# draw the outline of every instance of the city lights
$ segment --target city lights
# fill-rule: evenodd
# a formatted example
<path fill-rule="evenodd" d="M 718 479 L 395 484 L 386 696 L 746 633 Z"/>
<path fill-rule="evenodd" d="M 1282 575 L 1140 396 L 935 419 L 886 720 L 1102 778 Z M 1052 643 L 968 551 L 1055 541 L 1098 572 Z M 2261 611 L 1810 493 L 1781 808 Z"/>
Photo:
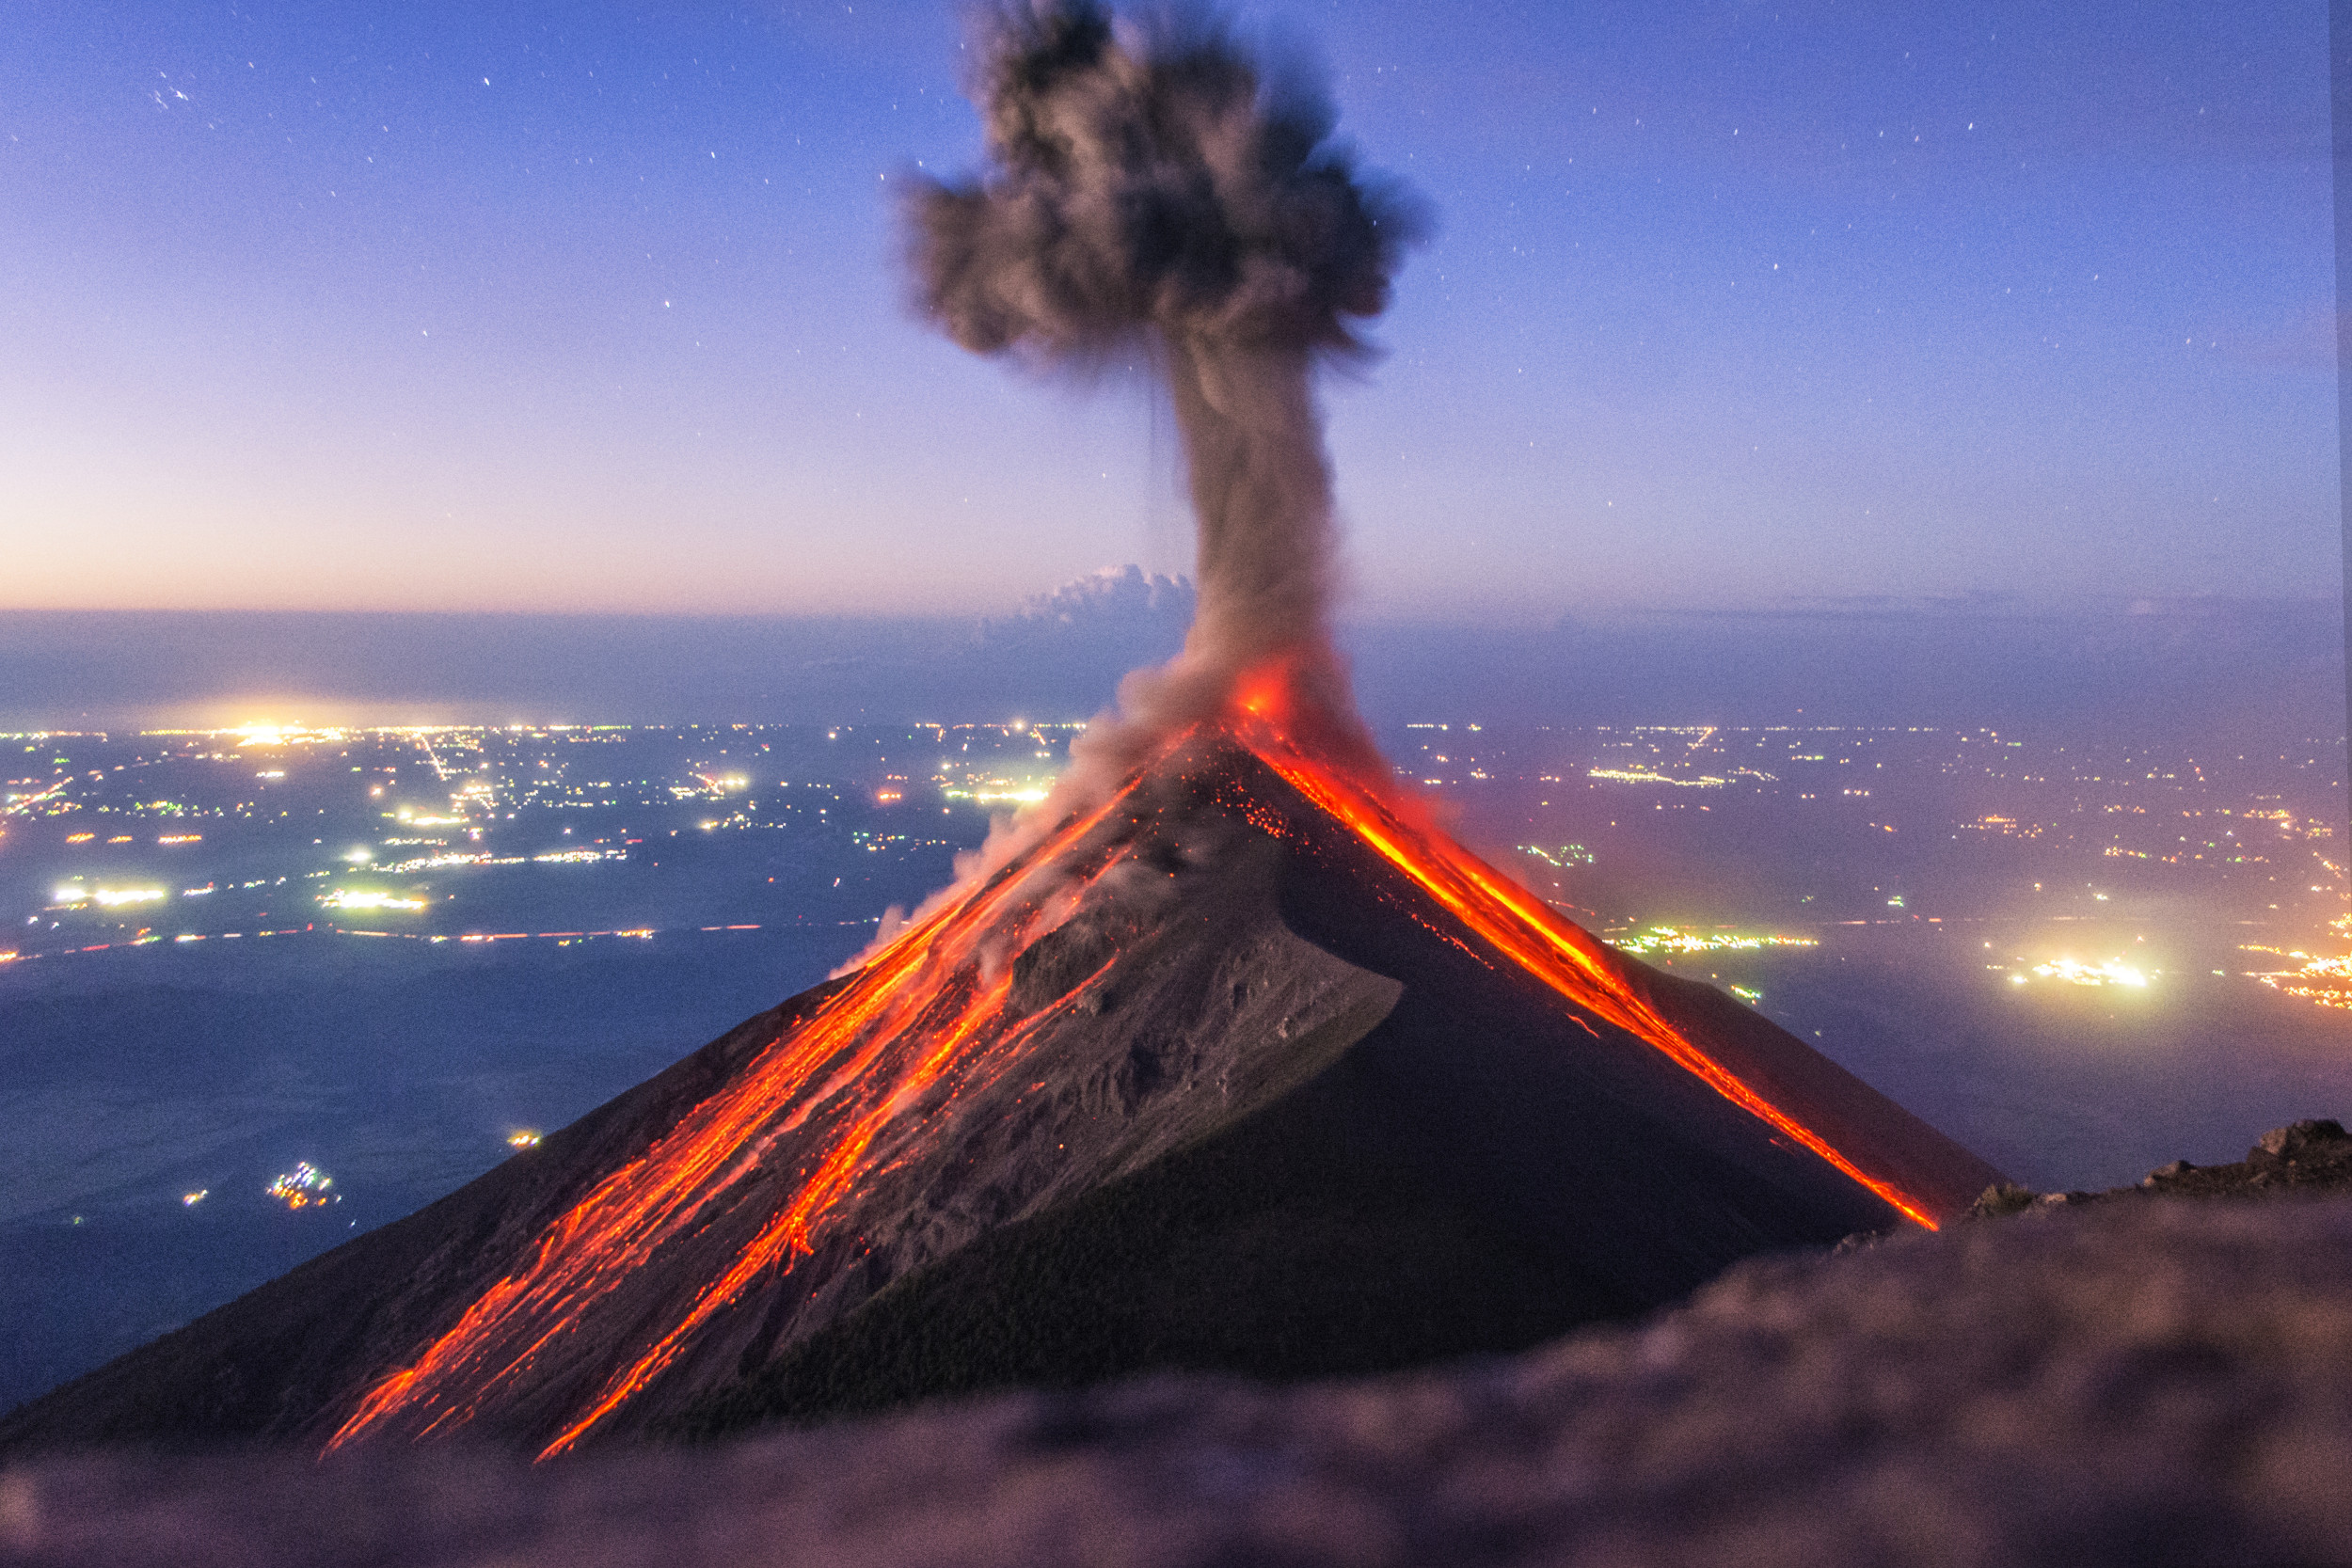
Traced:
<path fill-rule="evenodd" d="M 265 1196 L 283 1204 L 291 1211 L 339 1203 L 342 1194 L 334 1192 L 332 1179 L 307 1162 L 298 1162 L 292 1170 L 278 1176 L 264 1191 Z"/>
<path fill-rule="evenodd" d="M 949 789 L 943 792 L 946 799 L 965 800 L 979 803 L 1012 803 L 1026 804 L 1043 801 L 1050 791 L 1050 784 L 1002 787 L 984 787 L 968 790 Z"/>
<path fill-rule="evenodd" d="M 1724 952 L 1742 952 L 1774 948 L 1809 948 L 1819 946 L 1818 939 L 1780 933 L 1697 932 L 1658 925 L 1637 934 L 1613 938 L 1610 943 L 1619 951 L 1641 956 L 1655 954 L 1669 956 Z"/>
<path fill-rule="evenodd" d="M 1703 775 L 1692 778 L 1676 778 L 1647 768 L 1596 768 L 1588 770 L 1586 776 L 1593 779 L 1615 782 L 1642 784 L 1660 784 L 1682 787 L 1717 788 L 1726 786 L 1728 779 L 1712 775 Z"/>
<path fill-rule="evenodd" d="M 329 909 L 353 910 L 393 910 L 417 911 L 426 908 L 426 900 L 378 891 L 339 889 L 317 896 L 316 902 Z"/>
<path fill-rule="evenodd" d="M 2254 975 L 2260 983 L 2287 996 L 2329 1008 L 2352 1009 L 2352 957 L 2308 957 L 2296 954 L 2305 960 L 2299 970 Z"/>
<path fill-rule="evenodd" d="M 516 726 L 319 730 L 257 721 L 227 731 L 20 738 L 23 776 L 0 779 L 0 820 L 20 871 L 7 964 L 156 949 L 229 963 L 257 937 L 358 939 L 454 955 L 525 938 L 552 946 L 660 929 L 667 935 L 864 921 L 928 879 L 945 879 L 986 816 L 1050 799 L 1074 724 Z M 1829 963 L 1941 962 L 1906 944 L 1960 933 L 2001 938 L 1970 970 L 2021 995 L 2164 995 L 2165 967 L 2294 1005 L 2352 1010 L 2352 929 L 2326 932 L 2346 892 L 2331 774 L 2299 754 L 2259 775 L 2227 758 L 2010 741 L 1981 730 L 1624 725 L 1517 732 L 1438 721 L 1416 725 L 1395 756 L 1432 793 L 1475 790 L 1463 808 L 1534 884 L 1625 951 L 1803 1010 L 1774 965 L 1829 945 Z M 1772 862 L 1797 816 L 1822 857 L 1817 868 Z M 2104 924 L 2162 925 L 2163 960 Z M 734 876 L 762 903 L 691 907 Z M 1702 863 L 1733 873 L 1706 882 L 1673 879 Z M 742 838 L 786 834 L 782 859 Z M 907 814 L 921 800 L 940 821 L 916 829 Z M 241 754 L 244 745 L 285 748 L 266 760 Z"/>
<path fill-rule="evenodd" d="M 2297 967 L 2287 970 L 2253 973 L 2251 977 L 2280 994 L 2328 1008 L 2352 1010 L 2352 954 L 2316 954 L 2256 944 L 2242 944 L 2241 951 L 2270 954 L 2296 960 Z M 2331 931 L 2340 942 L 2352 942 L 2352 915 L 2344 915 L 2331 922 Z"/>
<path fill-rule="evenodd" d="M 166 896 L 165 889 L 157 888 L 114 888 L 101 887 L 93 890 L 69 884 L 53 889 L 53 899 L 57 905 L 75 906 L 91 903 L 107 908 L 129 906 L 160 900 Z"/>
<path fill-rule="evenodd" d="M 2070 958 L 2059 958 L 2033 967 L 2032 975 L 2079 986 L 2121 986 L 2130 988 L 2145 988 L 2151 983 L 2147 974 L 2115 958 L 2097 964 L 2086 964 Z"/>

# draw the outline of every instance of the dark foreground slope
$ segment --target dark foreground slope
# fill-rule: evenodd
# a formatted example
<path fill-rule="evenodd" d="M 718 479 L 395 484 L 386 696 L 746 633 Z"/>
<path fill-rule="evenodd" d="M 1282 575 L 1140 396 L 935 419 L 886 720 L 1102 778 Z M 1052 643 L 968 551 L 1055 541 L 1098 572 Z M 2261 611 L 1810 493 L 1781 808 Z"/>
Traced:
<path fill-rule="evenodd" d="M 115 1441 L 209 1443 L 287 1433 L 347 1389 L 358 1367 L 380 1364 L 413 1336 L 407 1323 L 437 1300 L 475 1287 L 480 1269 L 465 1266 L 468 1256 L 498 1261 L 513 1254 L 512 1234 L 562 1211 L 675 1121 L 678 1107 L 707 1095 L 776 1036 L 820 1004 L 830 987 L 818 987 L 750 1020 L 473 1181 L 408 1216 L 355 1239 L 181 1328 L 0 1418 L 0 1453 L 13 1446 Z"/>
<path fill-rule="evenodd" d="M 609 1452 L 536 1467 L 485 1453 L 388 1452 L 321 1467 L 305 1452 L 191 1461 L 113 1455 L 48 1460 L 0 1470 L 0 1558 L 58 1568 L 285 1568 L 326 1560 L 389 1568 L 665 1568 L 687 1558 L 714 1568 L 1136 1565 L 1197 1568 L 1238 1562 L 1361 1568 L 1411 1564 L 1815 1568 L 2315 1568 L 2352 1561 L 2352 1198 L 2235 1204 L 2157 1198 L 1950 1228 L 1838 1257 L 1757 1259 L 1637 1330 L 1593 1329 L 1520 1358 L 1351 1384 L 1270 1388 L 1220 1378 L 1170 1377 L 1077 1394 L 1021 1393 L 966 1406 L 700 1449 Z"/>
<path fill-rule="evenodd" d="M 786 1213 L 846 1116 L 880 1117 L 871 1160 L 811 1238 L 721 1305 L 597 1435 L 815 1417 L 1009 1383 L 1073 1384 L 1169 1365 L 1307 1377 L 1522 1346 L 1576 1325 L 1670 1302 L 1744 1256 L 1899 1227 L 1895 1210 L 1667 1059 L 1509 962 L 1246 752 L 1212 738 L 1166 761 L 1067 853 L 1087 874 L 1076 912 L 1019 956 L 987 1049 L 921 1090 L 863 1089 L 893 1051 L 930 1052 L 930 1039 L 845 1047 L 764 1103 L 682 1226 L 562 1320 L 503 1328 L 527 1353 L 460 1399 L 458 1428 L 475 1439 L 543 1444 Z M 473 1184 L 0 1419 L 0 1449 L 111 1441 L 325 1440 L 386 1374 L 411 1364 L 496 1285 L 535 1266 L 577 1203 L 788 1051 L 839 989 L 796 997 Z M 1940 1212 L 1956 1212 L 1998 1175 L 1763 1020 L 1719 994 L 1628 965 L 1627 974 L 1693 1041 Z M 388 1436 L 453 1430 L 428 1411 L 389 1425 Z"/>

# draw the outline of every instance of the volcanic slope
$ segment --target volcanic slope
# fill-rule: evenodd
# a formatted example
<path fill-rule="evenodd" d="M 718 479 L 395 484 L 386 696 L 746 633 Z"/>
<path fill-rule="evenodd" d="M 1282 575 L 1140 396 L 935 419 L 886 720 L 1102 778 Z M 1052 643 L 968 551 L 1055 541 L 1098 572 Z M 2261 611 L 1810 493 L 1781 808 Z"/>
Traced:
<path fill-rule="evenodd" d="M 119 1440 L 187 1443 L 265 1436 L 336 1445 L 466 1434 L 556 1453 L 592 1436 L 711 1432 L 774 1418 L 803 1420 L 1008 1383 L 1073 1384 L 1164 1365 L 1311 1376 L 1507 1348 L 1675 1299 L 1739 1257 L 1955 1214 L 1999 1174 L 1734 1001 L 1614 956 L 1451 846 L 1271 737 L 1208 729 L 1177 745 L 1104 808 L 1067 823 L 997 876 L 895 940 L 862 969 L 764 1014 L 438 1203 L 355 1242 L 0 1419 L 0 1450 Z"/>

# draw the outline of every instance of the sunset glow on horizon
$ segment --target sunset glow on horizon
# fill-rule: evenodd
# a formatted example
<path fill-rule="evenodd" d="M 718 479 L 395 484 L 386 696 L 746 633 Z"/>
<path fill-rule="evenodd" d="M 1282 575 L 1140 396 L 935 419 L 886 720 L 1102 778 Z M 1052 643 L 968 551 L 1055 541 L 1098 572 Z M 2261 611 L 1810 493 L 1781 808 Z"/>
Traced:
<path fill-rule="evenodd" d="M 198 14 L 147 0 L 101 12 L 47 2 L 20 8 L 0 70 L 0 248 L 18 303 L 0 403 L 8 608 L 973 615 L 1115 561 L 1189 566 L 1173 436 L 1140 372 L 1109 367 L 1109 396 L 1003 372 L 932 339 L 904 308 L 890 226 L 901 171 L 968 166 L 977 142 L 947 2 L 798 15 L 537 6 Z M 1440 225 L 1376 333 L 1386 357 L 1327 396 L 1359 611 L 1547 618 L 1581 605 L 1901 593 L 2297 594 L 2336 569 L 2325 11 L 2172 5 L 2027 20 L 1980 8 L 1831 19 L 1689 8 L 1610 20 L 1270 0 L 1241 21 L 1312 40 L 1330 66 L 1343 135 L 1425 195 Z"/>

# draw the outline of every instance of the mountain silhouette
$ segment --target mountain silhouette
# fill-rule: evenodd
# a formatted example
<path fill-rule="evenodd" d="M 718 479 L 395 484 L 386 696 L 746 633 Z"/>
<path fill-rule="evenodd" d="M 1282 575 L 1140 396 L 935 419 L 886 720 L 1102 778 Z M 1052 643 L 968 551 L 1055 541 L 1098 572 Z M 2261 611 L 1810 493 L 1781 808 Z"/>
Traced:
<path fill-rule="evenodd" d="M 1389 799 L 1267 732 L 1213 723 L 1182 736 L 1104 806 L 1070 820 L 841 975 L 754 1019 L 465 1187 L 1 1418 L 0 1451 L 125 1440 L 173 1445 L 275 1438 L 331 1449 L 466 1436 L 550 1454 L 613 1437 L 711 1434 L 773 1419 L 805 1421 L 1006 1385 L 1072 1386 L 1171 1366 L 1289 1378 L 1360 1372 L 1523 1345 L 1676 1300 L 1740 1258 L 1954 1216 L 2000 1174 L 1731 997 L 1613 953 Z"/>

